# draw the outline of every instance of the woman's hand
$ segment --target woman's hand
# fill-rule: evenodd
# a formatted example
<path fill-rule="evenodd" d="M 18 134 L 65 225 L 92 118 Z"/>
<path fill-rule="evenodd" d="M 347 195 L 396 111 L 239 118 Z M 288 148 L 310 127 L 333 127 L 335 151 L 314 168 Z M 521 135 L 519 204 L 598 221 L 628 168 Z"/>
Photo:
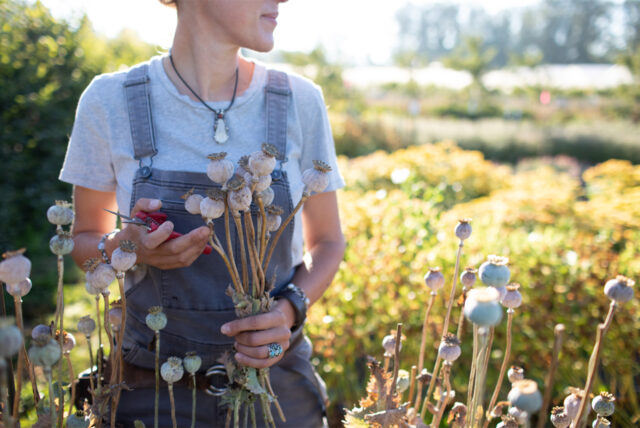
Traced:
<path fill-rule="evenodd" d="M 272 366 L 282 359 L 290 344 L 291 328 L 294 322 L 293 310 L 286 298 L 276 302 L 271 312 L 235 320 L 225 324 L 221 328 L 222 333 L 228 336 L 235 337 L 236 361 L 242 365 L 257 368 L 264 368 Z M 282 352 L 278 357 L 269 358 L 269 346 L 272 342 L 278 344 L 282 347 Z"/>
<path fill-rule="evenodd" d="M 191 265 L 202 252 L 209 239 L 210 229 L 206 226 L 199 227 L 180 237 L 167 241 L 174 227 L 172 221 L 166 221 L 153 232 L 148 233 L 144 227 L 129 224 L 114 237 L 115 245 L 121 240 L 130 240 L 136 243 L 137 247 L 137 261 L 162 269 L 173 269 Z M 139 211 L 150 212 L 159 210 L 161 206 L 161 201 L 154 199 L 141 198 L 136 203 L 131 212 L 132 217 Z"/>
<path fill-rule="evenodd" d="M 143 226 L 129 225 L 105 242 L 105 250 L 110 256 L 121 240 L 130 240 L 136 243 L 137 248 L 136 252 L 138 261 L 163 269 L 169 269 L 189 266 L 202 252 L 209 238 L 209 229 L 204 225 L 178 238 L 166 241 L 173 229 L 173 225 L 169 220 L 149 234 Z M 85 261 L 92 257 L 101 257 L 97 247 L 98 243 L 103 235 L 113 230 L 116 224 L 116 216 L 104 210 L 104 208 L 114 211 L 118 210 L 115 192 L 103 192 L 79 186 L 74 186 L 74 203 L 76 215 L 73 226 L 73 232 L 75 245 L 72 256 L 78 265 L 82 266 Z M 132 210 L 132 216 L 139 211 L 153 212 L 161 209 L 161 201 L 152 199 L 139 199 Z"/>

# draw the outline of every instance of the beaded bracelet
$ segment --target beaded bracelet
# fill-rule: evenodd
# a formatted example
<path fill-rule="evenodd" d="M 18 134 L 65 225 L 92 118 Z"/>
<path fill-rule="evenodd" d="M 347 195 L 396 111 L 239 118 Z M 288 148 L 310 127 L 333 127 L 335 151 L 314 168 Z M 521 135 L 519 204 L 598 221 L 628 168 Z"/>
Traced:
<path fill-rule="evenodd" d="M 105 249 L 105 243 L 106 239 L 118 233 L 121 230 L 116 228 L 112 231 L 103 235 L 99 242 L 97 247 L 100 252 L 102 256 L 103 261 L 108 264 L 110 263 L 110 260 Z"/>

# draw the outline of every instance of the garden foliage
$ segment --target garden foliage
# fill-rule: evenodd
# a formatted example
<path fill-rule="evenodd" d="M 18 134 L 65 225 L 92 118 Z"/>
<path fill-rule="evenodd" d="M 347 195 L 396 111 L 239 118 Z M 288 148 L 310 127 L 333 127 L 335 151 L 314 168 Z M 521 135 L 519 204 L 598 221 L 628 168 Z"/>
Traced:
<path fill-rule="evenodd" d="M 461 150 L 452 143 L 444 142 L 342 161 L 347 186 L 341 197 L 341 216 L 348 245 L 344 261 L 336 279 L 319 304 L 312 309 L 308 330 L 314 343 L 317 367 L 329 386 L 335 413 L 342 407 L 352 407 L 362 395 L 367 381 L 366 355 L 381 356 L 381 340 L 400 322 L 404 323 L 403 334 L 407 337 L 401 355 L 401 368 L 408 370 L 417 360 L 422 319 L 429 295 L 422 278 L 430 266 L 442 266 L 448 284 L 434 306 L 425 366 L 431 367 L 437 350 L 445 307 L 442 296 L 447 296 L 452 279 L 457 241 L 452 231 L 459 218 L 473 217 L 473 236 L 465 242 L 463 266 L 478 267 L 488 254 L 500 254 L 509 257 L 512 280 L 520 283 L 524 301 L 514 320 L 512 364 L 523 366 L 528 378 L 537 380 L 541 390 L 551 356 L 554 324 L 565 323 L 566 334 L 553 395 L 554 406 L 566 396 L 566 386 L 583 387 L 587 363 L 595 339 L 597 323 L 602 322 L 610 301 L 603 294 L 604 281 L 619 273 L 635 279 L 640 275 L 640 235 L 639 222 L 640 168 L 625 161 L 612 160 L 586 170 L 581 176 L 572 176 L 550 165 L 522 171 L 508 169 L 485 160 L 480 153 Z M 618 405 L 613 425 L 630 426 L 640 419 L 640 403 L 637 396 L 640 328 L 638 299 L 634 300 L 618 312 L 605 341 L 602 365 L 593 393 L 605 389 L 615 394 Z M 489 368 L 487 385 L 495 384 L 504 346 L 504 326 L 498 326 Z M 466 373 L 454 374 L 454 390 L 466 396 Z M 462 362 L 456 367 L 469 367 L 471 346 L 463 346 Z M 501 397 L 505 397 L 509 387 L 504 385 Z M 453 317 L 457 319 L 459 308 L 454 308 Z"/>

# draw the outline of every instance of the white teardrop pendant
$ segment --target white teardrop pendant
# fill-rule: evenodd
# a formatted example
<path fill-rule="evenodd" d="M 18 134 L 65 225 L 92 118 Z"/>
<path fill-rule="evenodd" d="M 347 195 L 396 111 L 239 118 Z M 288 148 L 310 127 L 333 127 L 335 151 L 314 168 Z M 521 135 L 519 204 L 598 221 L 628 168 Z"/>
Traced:
<path fill-rule="evenodd" d="M 223 113 L 217 113 L 214 122 L 214 138 L 215 142 L 219 144 L 225 144 L 229 137 L 228 132 L 228 128 L 225 122 Z"/>

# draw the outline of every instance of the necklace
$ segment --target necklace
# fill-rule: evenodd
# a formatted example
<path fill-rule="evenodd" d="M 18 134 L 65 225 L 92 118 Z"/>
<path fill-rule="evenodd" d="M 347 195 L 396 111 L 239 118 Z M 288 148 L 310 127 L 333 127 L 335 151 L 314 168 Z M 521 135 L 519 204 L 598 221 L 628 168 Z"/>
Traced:
<path fill-rule="evenodd" d="M 173 69 L 180 80 L 201 103 L 208 109 L 214 113 L 213 138 L 217 144 L 225 144 L 229 137 L 229 129 L 227 124 L 224 119 L 225 118 L 225 114 L 232 106 L 235 101 L 238 83 L 239 73 L 238 66 L 235 70 L 235 80 L 233 94 L 229 105 L 224 109 L 216 110 L 209 106 L 187 83 L 179 73 L 174 63 L 172 55 L 169 53 L 169 58 Z"/>

